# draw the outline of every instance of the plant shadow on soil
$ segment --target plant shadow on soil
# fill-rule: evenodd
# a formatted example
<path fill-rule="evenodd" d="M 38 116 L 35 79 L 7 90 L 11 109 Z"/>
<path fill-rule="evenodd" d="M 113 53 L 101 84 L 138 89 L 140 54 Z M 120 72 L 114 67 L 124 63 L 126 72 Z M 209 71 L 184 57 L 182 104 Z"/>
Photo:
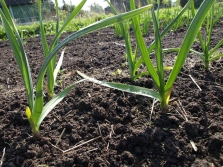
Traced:
<path fill-rule="evenodd" d="M 69 94 L 49 115 L 43 122 L 40 129 L 41 139 L 36 141 L 30 136 L 31 132 L 24 111 L 27 104 L 23 82 L 8 42 L 3 40 L 0 44 L 1 51 L 0 72 L 0 109 L 0 152 L 6 148 L 3 164 L 4 167 L 36 166 L 46 164 L 50 166 L 62 166 L 66 167 L 85 166 L 103 167 L 135 166 L 143 167 L 148 166 L 154 167 L 163 166 L 168 167 L 178 166 L 187 167 L 223 166 L 223 119 L 222 110 L 223 88 L 222 84 L 223 80 L 222 60 L 220 59 L 213 63 L 209 72 L 205 71 L 197 55 L 189 54 L 185 64 L 174 86 L 168 112 L 162 112 L 159 108 L 159 103 L 155 103 L 154 111 L 150 122 L 152 99 L 122 92 L 86 82 L 77 85 Z M 122 45 L 117 45 L 124 43 L 123 39 L 117 38 L 112 29 L 108 28 L 84 36 L 69 43 L 66 47 L 64 62 L 62 67 L 63 71 L 58 78 L 64 87 L 80 79 L 75 70 L 81 71 L 100 80 L 130 83 L 127 66 L 124 65 L 125 61 L 124 57 L 125 49 Z M 26 39 L 25 46 L 35 81 L 40 65 L 43 60 L 40 38 Z M 179 47 L 187 28 L 183 27 L 176 32 L 171 32 L 162 40 L 163 47 Z M 222 18 L 220 23 L 215 26 L 213 35 L 212 46 L 223 37 Z M 150 77 L 146 76 L 134 82 L 133 84 L 149 88 L 155 88 Z M 172 65 L 175 52 L 165 55 L 165 64 Z M 66 150 L 86 141 L 89 142 L 64 154 L 60 149 Z M 146 42 L 150 43 L 153 39 L 152 32 L 150 36 L 145 37 Z M 201 92 L 189 76 L 193 77 L 202 90 Z M 200 49 L 199 44 L 195 43 L 192 48 Z M 121 74 L 116 74 L 117 70 L 122 70 Z M 56 91 L 62 90 L 58 85 Z M 64 38 L 69 34 L 63 34 Z"/>

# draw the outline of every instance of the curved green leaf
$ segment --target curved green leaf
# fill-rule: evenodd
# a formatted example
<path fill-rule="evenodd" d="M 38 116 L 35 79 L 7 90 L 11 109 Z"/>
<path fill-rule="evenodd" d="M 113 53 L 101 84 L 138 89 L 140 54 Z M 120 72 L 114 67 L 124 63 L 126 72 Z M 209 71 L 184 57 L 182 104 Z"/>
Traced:
<path fill-rule="evenodd" d="M 135 94 L 144 96 L 152 98 L 159 100 L 161 100 L 160 96 L 158 95 L 160 94 L 155 91 L 147 88 L 136 86 L 130 85 L 117 83 L 109 82 L 100 81 L 93 78 L 89 77 L 86 75 L 78 71 L 76 72 L 85 79 L 86 79 L 94 83 L 110 88 L 112 88 L 122 91 Z"/>
<path fill-rule="evenodd" d="M 45 32 L 44 27 L 42 16 L 42 0 L 38 0 L 38 7 L 39 21 L 40 27 L 41 41 L 43 49 L 44 55 L 46 57 L 48 56 L 49 52 L 49 47 L 47 41 Z M 53 95 L 54 89 L 54 78 L 53 74 L 55 62 L 56 60 L 56 55 L 50 62 L 47 68 L 47 87 L 48 95 L 51 96 Z M 35 113 L 35 110 L 34 111 Z"/>
<path fill-rule="evenodd" d="M 61 53 L 61 55 L 59 59 L 56 67 L 54 71 L 54 84 L 55 84 L 58 73 L 62 65 L 64 55 L 65 51 L 66 48 L 65 47 Z"/>
<path fill-rule="evenodd" d="M 34 95 L 32 79 L 31 75 L 30 68 L 27 57 L 25 53 L 24 48 L 22 43 L 22 39 L 21 39 L 18 31 L 12 19 L 9 11 L 6 5 L 4 0 L 2 0 L 0 1 L 3 11 L 0 8 L 0 13 L 2 21 L 4 27 L 11 46 L 15 57 L 19 67 L 20 71 L 22 75 L 23 80 L 28 98 L 29 107 L 32 108 L 33 108 L 34 104 Z"/>
<path fill-rule="evenodd" d="M 210 50 L 209 55 L 213 55 L 215 51 L 223 45 L 223 39 L 220 41 L 219 41 L 217 45 L 216 44 L 214 48 Z"/>
<path fill-rule="evenodd" d="M 181 18 L 181 17 L 185 11 L 186 11 L 193 1 L 194 0 L 189 0 L 188 2 L 180 12 L 177 16 L 177 17 L 173 19 L 169 25 L 164 29 L 160 35 L 160 38 L 163 39 L 164 37 L 169 31 L 179 18 Z M 154 49 L 155 47 L 155 41 L 153 41 L 147 48 L 147 49 L 149 56 Z M 143 57 L 142 58 L 141 56 L 137 62 L 134 67 L 134 71 L 137 71 L 140 66 L 143 62 Z"/>
<path fill-rule="evenodd" d="M 215 56 L 210 58 L 209 61 L 211 62 L 220 58 L 221 57 L 223 57 L 223 54 L 219 53 Z"/>

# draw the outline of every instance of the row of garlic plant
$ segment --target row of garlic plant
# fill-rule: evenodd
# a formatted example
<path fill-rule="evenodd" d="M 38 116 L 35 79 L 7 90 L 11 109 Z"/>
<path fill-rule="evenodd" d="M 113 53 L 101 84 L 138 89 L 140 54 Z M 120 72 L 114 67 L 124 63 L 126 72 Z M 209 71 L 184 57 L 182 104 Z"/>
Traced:
<path fill-rule="evenodd" d="M 23 42 L 18 30 L 13 21 L 8 8 L 4 0 L 0 0 L 1 5 L 3 9 L 0 9 L 0 16 L 10 44 L 12 48 L 15 58 L 20 70 L 26 91 L 28 104 L 26 108 L 26 115 L 31 127 L 32 131 L 34 137 L 39 138 L 40 135 L 39 130 L 41 124 L 44 119 L 56 105 L 62 101 L 67 95 L 72 88 L 78 83 L 84 81 L 82 80 L 78 81 L 72 84 L 63 90 L 59 93 L 55 95 L 54 92 L 54 86 L 56 81 L 56 77 L 62 63 L 63 57 L 63 51 L 57 63 L 56 62 L 57 53 L 69 42 L 79 37 L 89 33 L 103 28 L 123 21 L 131 18 L 141 13 L 146 11 L 151 8 L 151 5 L 148 5 L 139 9 L 98 21 L 80 30 L 73 33 L 65 38 L 60 42 L 58 42 L 63 31 L 69 24 L 72 19 L 76 16 L 86 2 L 88 0 L 82 0 L 78 6 L 76 7 L 62 24 L 62 26 L 59 26 L 59 17 L 58 2 L 59 1 L 55 0 L 56 7 L 57 27 L 55 33 L 54 39 L 50 45 L 48 45 L 46 35 L 44 29 L 42 17 L 41 12 L 42 1 L 38 0 L 38 9 L 41 34 L 41 38 L 43 51 L 45 57 L 43 63 L 40 68 L 36 81 L 36 85 L 33 84 L 33 80 L 29 63 L 23 44 Z M 48 101 L 44 101 L 44 90 L 43 81 L 47 71 L 47 89 L 48 95 L 51 99 Z"/>
<path fill-rule="evenodd" d="M 63 30 L 78 13 L 87 0 L 83 0 L 65 21 L 61 27 L 59 27 L 59 23 L 58 4 L 56 0 L 57 16 L 57 26 L 54 39 L 50 46 L 47 45 L 41 13 L 41 0 L 38 1 L 38 6 L 40 22 L 41 36 L 42 43 L 45 59 L 39 72 L 36 85 L 33 86 L 29 63 L 23 45 L 22 40 L 6 6 L 4 0 L 0 0 L 3 10 L 0 10 L 0 15 L 10 43 L 21 72 L 26 90 L 28 103 L 26 110 L 26 114 L 31 126 L 34 137 L 39 137 L 39 129 L 43 120 L 56 105 L 64 99 L 72 87 L 76 84 L 83 81 L 83 79 L 69 86 L 56 95 L 54 95 L 54 87 L 56 80 L 56 76 L 63 60 L 63 51 L 56 66 L 56 60 L 57 52 L 65 46 L 70 41 L 88 33 L 119 22 L 124 31 L 126 27 L 120 22 L 132 18 L 134 32 L 138 47 L 141 54 L 141 56 L 136 62 L 136 54 L 132 54 L 132 49 L 127 47 L 129 65 L 134 60 L 135 66 L 131 67 L 133 76 L 133 80 L 146 74 L 150 74 L 155 84 L 158 91 L 156 91 L 145 88 L 129 85 L 99 81 L 93 78 L 91 78 L 79 72 L 78 73 L 86 79 L 105 86 L 132 93 L 143 95 L 157 99 L 161 102 L 161 108 L 167 108 L 173 85 L 183 65 L 189 51 L 198 32 L 199 37 L 199 30 L 210 8 L 212 7 L 214 0 L 209 1 L 205 0 L 196 14 L 188 29 L 187 33 L 183 41 L 181 48 L 172 48 L 168 50 L 178 50 L 178 55 L 169 77 L 165 83 L 163 60 L 163 52 L 169 49 L 163 49 L 161 45 L 161 40 L 189 5 L 191 4 L 192 0 L 190 0 L 186 6 L 180 13 L 164 30 L 160 35 L 159 31 L 158 24 L 153 8 L 151 11 L 154 27 L 155 41 L 153 42 L 147 47 L 143 38 L 140 26 L 140 16 L 135 16 L 151 8 L 152 4 L 136 10 L 136 8 L 133 0 L 130 0 L 131 11 L 127 13 L 118 15 L 95 23 L 84 28 L 70 35 L 59 43 L 57 43 Z M 51 99 L 44 105 L 45 102 L 43 96 L 43 82 L 46 71 L 48 72 L 48 94 Z M 146 65 L 147 69 L 146 73 L 138 74 L 135 73 L 142 63 Z M 155 49 L 156 59 L 156 64 L 153 65 L 149 55 L 154 51 Z M 127 33 L 125 37 L 126 44 L 131 45 L 129 42 L 129 34 Z M 34 94 L 34 87 L 36 87 L 36 91 Z"/>

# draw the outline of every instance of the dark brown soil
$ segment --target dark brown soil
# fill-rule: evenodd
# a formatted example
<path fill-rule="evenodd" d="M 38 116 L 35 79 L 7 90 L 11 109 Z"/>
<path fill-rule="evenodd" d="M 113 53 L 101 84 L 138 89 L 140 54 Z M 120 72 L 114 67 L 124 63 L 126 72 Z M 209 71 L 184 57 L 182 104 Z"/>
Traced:
<path fill-rule="evenodd" d="M 218 60 L 211 65 L 210 71 L 205 71 L 197 55 L 190 54 L 174 86 L 168 112 L 160 111 L 159 102 L 155 103 L 154 111 L 151 117 L 152 99 L 122 92 L 86 82 L 77 85 L 69 94 L 48 116 L 43 122 L 40 129 L 41 136 L 40 140 L 36 140 L 31 137 L 31 130 L 24 112 L 27 101 L 23 83 L 9 44 L 3 41 L 0 45 L 0 66 L 1 70 L 0 77 L 0 130 L 0 158 L 5 147 L 5 155 L 3 161 L 3 167 L 29 167 L 46 165 L 51 166 L 64 167 L 85 166 L 104 167 L 108 166 L 113 167 L 127 166 L 142 167 L 157 167 L 161 166 L 170 167 L 221 167 L 223 163 L 223 76 L 222 59 Z M 125 48 L 118 44 L 124 44 L 123 40 L 116 37 L 112 29 L 108 28 L 82 37 L 68 44 L 60 77 L 58 83 L 67 86 L 71 83 L 82 78 L 75 73 L 79 70 L 100 80 L 130 83 L 129 75 L 124 56 Z M 26 39 L 25 46 L 35 81 L 38 70 L 43 59 L 40 38 Z M 170 32 L 163 41 L 164 48 L 180 46 L 187 28 L 182 28 L 175 32 Z M 223 24 L 221 21 L 214 29 L 212 42 L 213 47 L 223 36 L 222 28 Z M 155 88 L 150 77 L 146 76 L 134 82 L 133 84 L 150 88 Z M 171 65 L 177 53 L 165 54 L 165 63 Z M 151 36 L 145 37 L 147 43 L 151 42 L 154 38 L 151 32 Z M 202 89 L 201 92 L 189 76 L 190 74 Z M 199 44 L 195 43 L 193 48 L 199 50 Z M 56 87 L 56 91 L 60 91 L 62 87 Z M 118 69 L 122 70 L 121 74 L 116 73 Z M 68 153 L 61 151 L 71 149 Z M 196 148 L 192 148 L 193 142 Z M 63 37 L 69 35 L 64 33 Z"/>

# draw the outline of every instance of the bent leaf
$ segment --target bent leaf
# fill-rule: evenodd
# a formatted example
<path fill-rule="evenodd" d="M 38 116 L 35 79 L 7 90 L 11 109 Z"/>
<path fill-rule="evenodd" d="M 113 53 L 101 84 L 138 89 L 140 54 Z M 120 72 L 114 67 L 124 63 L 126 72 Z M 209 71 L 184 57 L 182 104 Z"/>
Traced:
<path fill-rule="evenodd" d="M 94 83 L 107 87 L 116 89 L 122 91 L 135 94 L 144 96 L 156 99 L 156 100 L 160 100 L 160 96 L 159 95 L 156 91 L 146 88 L 137 86 L 130 85 L 118 83 L 108 82 L 100 81 L 93 78 L 89 77 L 86 75 L 78 71 L 77 72 L 78 74 L 84 78 Z"/>

